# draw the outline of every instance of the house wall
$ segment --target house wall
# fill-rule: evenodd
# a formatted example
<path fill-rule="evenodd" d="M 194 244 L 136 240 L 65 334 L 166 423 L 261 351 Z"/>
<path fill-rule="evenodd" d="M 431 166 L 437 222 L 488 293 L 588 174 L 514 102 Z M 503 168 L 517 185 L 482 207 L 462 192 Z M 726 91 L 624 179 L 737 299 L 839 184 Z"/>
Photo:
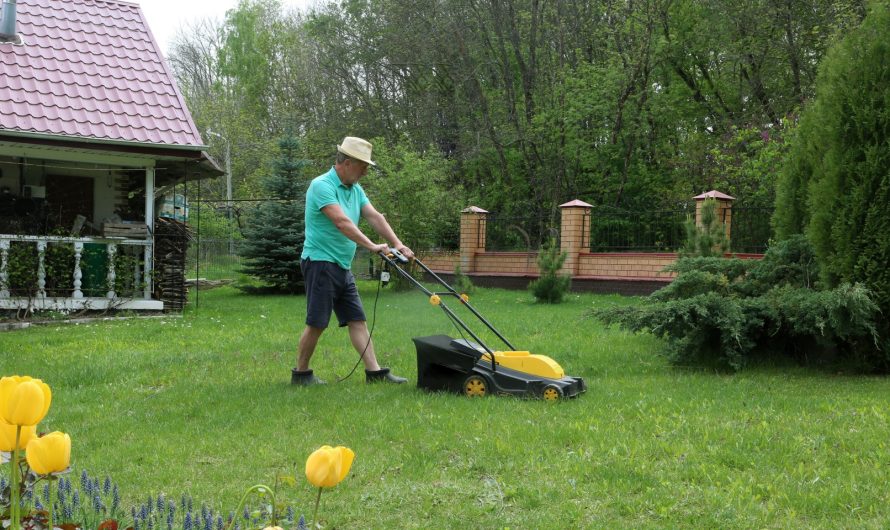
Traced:
<path fill-rule="evenodd" d="M 127 203 L 127 195 L 130 185 L 130 176 L 125 171 L 105 170 L 97 170 L 95 165 L 69 161 L 26 159 L 21 163 L 19 158 L 0 158 L 0 190 L 8 188 L 10 194 L 20 198 L 24 197 L 24 186 L 45 187 L 47 175 L 64 177 L 71 176 L 91 179 L 93 183 L 93 212 L 79 212 L 97 227 L 105 220 L 111 217 Z M 136 172 L 141 176 L 142 172 Z"/>

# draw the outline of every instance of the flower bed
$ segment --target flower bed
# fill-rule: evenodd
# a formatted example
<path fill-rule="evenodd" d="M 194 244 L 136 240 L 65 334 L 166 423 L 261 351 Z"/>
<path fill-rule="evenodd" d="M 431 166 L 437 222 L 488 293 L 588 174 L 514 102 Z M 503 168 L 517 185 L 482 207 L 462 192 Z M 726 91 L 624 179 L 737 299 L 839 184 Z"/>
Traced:
<path fill-rule="evenodd" d="M 236 509 L 227 513 L 196 502 L 188 494 L 175 498 L 161 493 L 128 510 L 122 509 L 120 489 L 107 475 L 102 481 L 89 475 L 86 470 L 81 471 L 78 484 L 70 480 L 71 440 L 69 435 L 59 432 L 38 435 L 37 426 L 46 415 L 52 400 L 52 391 L 42 380 L 22 375 L 0 378 L 0 465 L 8 466 L 8 478 L 0 476 L 0 527 L 12 530 L 88 530 L 247 530 L 251 529 L 282 530 L 286 528 L 306 529 L 306 520 L 293 507 L 276 501 L 275 488 L 259 484 L 248 488 Z M 324 446 L 311 453 L 306 462 L 305 471 L 307 480 L 319 489 L 312 518 L 315 522 L 323 489 L 334 487 L 347 476 L 355 455 L 349 448 Z M 278 480 L 295 483 L 295 476 L 281 476 Z M 247 502 L 253 495 L 259 500 L 254 506 Z"/>

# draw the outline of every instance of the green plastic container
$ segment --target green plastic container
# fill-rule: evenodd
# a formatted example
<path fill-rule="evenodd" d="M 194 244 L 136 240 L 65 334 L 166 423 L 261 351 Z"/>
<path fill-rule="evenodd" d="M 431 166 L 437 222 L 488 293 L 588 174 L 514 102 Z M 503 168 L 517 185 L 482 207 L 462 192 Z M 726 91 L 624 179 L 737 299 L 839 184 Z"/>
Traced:
<path fill-rule="evenodd" d="M 80 263 L 82 276 L 82 285 L 81 289 L 85 296 L 103 296 L 107 293 L 106 284 L 108 258 L 107 251 L 107 246 L 103 244 L 93 243 L 85 243 L 81 257 Z"/>

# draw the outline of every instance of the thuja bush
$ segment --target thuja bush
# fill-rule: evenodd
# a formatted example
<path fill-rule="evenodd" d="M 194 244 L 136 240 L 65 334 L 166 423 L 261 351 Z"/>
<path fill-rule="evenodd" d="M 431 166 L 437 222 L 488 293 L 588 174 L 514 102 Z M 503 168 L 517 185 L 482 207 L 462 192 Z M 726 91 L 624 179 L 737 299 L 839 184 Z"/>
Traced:
<path fill-rule="evenodd" d="M 665 339 L 667 356 L 675 363 L 716 365 L 739 370 L 754 358 L 789 358 L 802 362 L 823 362 L 842 363 L 860 370 L 887 371 L 887 360 L 876 354 L 876 323 L 880 313 L 869 291 L 860 284 L 844 284 L 832 289 L 820 289 L 812 248 L 804 237 L 798 236 L 771 247 L 762 261 L 715 258 L 681 258 L 671 269 L 679 274 L 670 285 L 650 296 L 647 303 L 632 307 L 617 307 L 594 310 L 592 315 L 607 323 L 614 323 L 633 331 L 648 331 Z"/>
<path fill-rule="evenodd" d="M 529 284 L 529 288 L 538 302 L 553 303 L 560 303 L 570 286 L 570 276 L 558 273 L 568 256 L 560 250 L 559 244 L 552 238 L 547 245 L 541 251 L 538 256 L 539 278 Z"/>

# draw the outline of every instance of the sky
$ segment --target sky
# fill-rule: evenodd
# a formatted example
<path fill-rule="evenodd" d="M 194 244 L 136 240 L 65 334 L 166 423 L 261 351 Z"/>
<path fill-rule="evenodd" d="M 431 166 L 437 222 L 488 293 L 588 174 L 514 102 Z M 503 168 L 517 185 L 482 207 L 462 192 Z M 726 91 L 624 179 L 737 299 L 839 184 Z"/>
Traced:
<path fill-rule="evenodd" d="M 167 55 L 169 47 L 178 31 L 187 27 L 189 23 L 206 18 L 222 20 L 226 11 L 236 6 L 239 0 L 130 0 L 139 4 L 148 22 L 150 28 L 162 51 Z M 281 0 L 282 5 L 287 9 L 297 8 L 301 9 L 315 4 L 314 0 Z"/>

